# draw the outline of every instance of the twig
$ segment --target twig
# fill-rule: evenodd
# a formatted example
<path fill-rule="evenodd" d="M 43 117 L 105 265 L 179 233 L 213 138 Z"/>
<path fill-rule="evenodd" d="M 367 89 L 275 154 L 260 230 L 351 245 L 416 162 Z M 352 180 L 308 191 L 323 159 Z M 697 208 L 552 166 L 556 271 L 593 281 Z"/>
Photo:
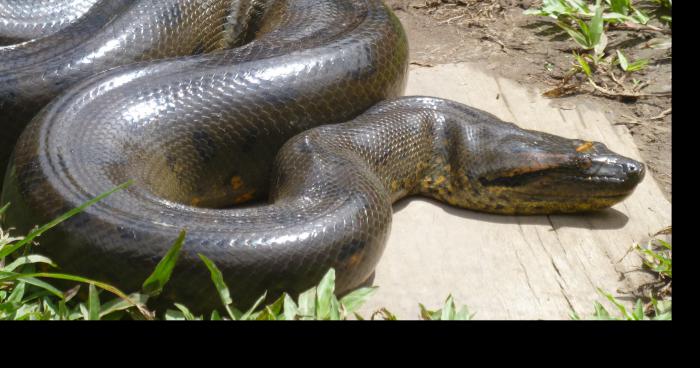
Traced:
<path fill-rule="evenodd" d="M 466 13 L 464 14 L 450 18 L 446 20 L 438 22 L 439 25 L 445 24 L 447 23 L 448 25 L 451 21 L 465 17 L 467 15 Z"/>
<path fill-rule="evenodd" d="M 427 67 L 429 68 L 434 67 L 434 65 L 429 63 L 425 63 L 413 61 L 414 62 L 410 62 L 410 65 L 415 65 L 423 67 Z"/>
<path fill-rule="evenodd" d="M 663 111 L 658 115 L 654 117 L 649 118 L 649 120 L 658 120 L 664 118 L 664 117 L 672 112 L 672 108 L 668 108 L 668 109 Z"/>
<path fill-rule="evenodd" d="M 636 98 L 658 96 L 667 96 L 672 94 L 672 91 L 666 92 L 662 92 L 650 94 L 647 94 L 635 92 L 616 92 L 600 86 L 590 79 L 589 78 L 589 82 L 593 87 L 594 89 L 605 95 L 615 97 L 621 97 Z"/>
<path fill-rule="evenodd" d="M 665 34 L 672 35 L 672 30 L 668 29 L 661 28 L 649 25 L 644 25 L 626 22 L 624 23 L 614 24 L 610 24 L 610 27 L 619 30 L 640 31 L 659 32 Z"/>

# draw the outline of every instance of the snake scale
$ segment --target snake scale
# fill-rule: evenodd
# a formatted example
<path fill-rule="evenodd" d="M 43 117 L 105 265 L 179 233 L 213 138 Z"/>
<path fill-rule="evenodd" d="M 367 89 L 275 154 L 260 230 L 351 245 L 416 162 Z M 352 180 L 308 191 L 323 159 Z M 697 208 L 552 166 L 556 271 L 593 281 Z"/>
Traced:
<path fill-rule="evenodd" d="M 336 292 L 342 294 L 369 280 L 380 258 L 390 229 L 393 202 L 408 195 L 425 195 L 458 207 L 503 214 L 534 214 L 587 211 L 609 207 L 627 197 L 644 176 L 644 165 L 609 151 L 604 145 L 519 128 L 478 109 L 447 100 L 423 96 L 402 97 L 407 72 L 408 44 L 399 20 L 380 0 L 32 0 L 33 7 L 16 0 L 0 0 L 0 61 L 0 164 L 7 167 L 1 202 L 11 202 L 5 224 L 23 231 L 48 220 L 128 180 L 135 184 L 112 195 L 43 235 L 39 249 L 68 271 L 110 282 L 125 290 L 137 290 L 183 228 L 187 230 L 185 246 L 163 297 L 200 309 L 217 307 L 219 300 L 198 254 L 209 256 L 221 270 L 235 300 L 245 306 L 267 290 L 270 299 L 285 291 L 294 294 L 313 286 L 331 266 L 336 269 Z"/>

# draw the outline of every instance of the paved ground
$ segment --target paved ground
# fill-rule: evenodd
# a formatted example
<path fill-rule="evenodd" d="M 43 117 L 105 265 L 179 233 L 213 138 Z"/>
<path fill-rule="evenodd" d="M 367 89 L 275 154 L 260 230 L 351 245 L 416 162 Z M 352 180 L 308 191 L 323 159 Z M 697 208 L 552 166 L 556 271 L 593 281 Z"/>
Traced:
<path fill-rule="evenodd" d="M 641 265 L 638 256 L 624 256 L 633 243 L 646 241 L 650 235 L 671 223 L 671 206 L 650 174 L 628 199 L 608 210 L 587 215 L 526 216 L 495 216 L 457 209 L 423 198 L 406 199 L 396 204 L 392 232 L 384 255 L 377 269 L 374 284 L 381 288 L 360 312 L 364 317 L 380 307 L 386 307 L 402 319 L 418 318 L 419 302 L 436 309 L 451 292 L 459 304 L 467 304 L 477 319 L 568 319 L 572 310 L 583 316 L 592 313 L 594 301 L 603 301 L 596 289 L 601 288 L 625 300 L 625 292 L 647 280 L 650 276 L 634 270 Z M 586 106 L 557 105 L 557 101 L 543 98 L 539 93 L 509 80 L 493 77 L 474 64 L 446 64 L 429 68 L 412 66 L 406 95 L 429 95 L 452 99 L 485 110 L 525 128 L 535 129 L 572 138 L 580 138 L 604 142 L 615 152 L 640 160 L 640 156 L 626 127 L 612 125 L 604 111 L 597 111 Z"/>

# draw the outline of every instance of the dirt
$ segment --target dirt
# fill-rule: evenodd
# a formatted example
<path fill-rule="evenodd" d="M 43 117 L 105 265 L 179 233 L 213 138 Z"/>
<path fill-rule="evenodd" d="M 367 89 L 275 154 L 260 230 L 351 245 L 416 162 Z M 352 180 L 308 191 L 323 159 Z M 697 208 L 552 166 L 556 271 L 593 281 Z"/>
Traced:
<path fill-rule="evenodd" d="M 476 62 L 498 75 L 545 91 L 556 90 L 573 66 L 574 59 L 572 52 L 577 51 L 576 44 L 555 23 L 553 19 L 523 14 L 524 10 L 537 5 L 538 1 L 526 0 L 385 0 L 404 25 L 409 41 L 411 64 L 429 68 L 437 63 Z M 672 77 L 671 48 L 660 49 L 648 47 L 658 39 L 670 39 L 670 35 L 654 31 L 607 30 L 608 41 L 607 54 L 621 48 L 629 60 L 644 58 L 651 60 L 647 67 L 624 78 L 622 70 L 617 67 L 614 73 L 626 88 L 633 85 L 632 80 L 637 79 L 643 88 L 634 91 L 646 95 L 638 98 L 623 97 L 616 95 L 604 95 L 586 83 L 581 74 L 568 83 L 580 86 L 560 97 L 552 98 L 552 103 L 563 106 L 592 105 L 605 112 L 613 124 L 627 126 L 649 170 L 648 171 L 659 184 L 668 200 L 672 199 L 671 145 L 672 109 L 671 85 Z M 624 91 L 607 75 L 602 78 L 603 87 L 612 90 Z"/>

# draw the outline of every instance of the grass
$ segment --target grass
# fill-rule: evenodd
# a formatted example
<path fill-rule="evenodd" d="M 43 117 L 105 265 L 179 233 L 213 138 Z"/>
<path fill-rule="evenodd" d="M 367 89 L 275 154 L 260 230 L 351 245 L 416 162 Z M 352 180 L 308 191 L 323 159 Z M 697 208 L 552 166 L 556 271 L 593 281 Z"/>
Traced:
<path fill-rule="evenodd" d="M 50 222 L 33 230 L 26 237 L 14 237 L 0 229 L 0 320 L 197 320 L 328 320 L 367 319 L 356 311 L 378 291 L 377 286 L 359 288 L 338 299 L 335 293 L 335 271 L 331 267 L 318 284 L 294 298 L 286 292 L 271 304 L 261 305 L 266 296 L 262 295 L 252 307 L 244 311 L 237 308 L 225 282 L 222 273 L 211 259 L 199 253 L 203 268 L 208 268 L 225 314 L 215 309 L 204 315 L 194 315 L 185 304 L 175 303 L 160 315 L 146 307 L 148 301 L 158 297 L 170 278 L 186 241 L 186 232 L 182 231 L 150 275 L 143 283 L 140 291 L 128 294 L 109 284 L 79 276 L 52 272 L 36 272 L 37 266 L 58 268 L 49 257 L 30 253 L 30 248 L 37 237 L 105 197 L 130 185 L 126 183 L 106 192 Z M 598 290 L 618 311 L 619 316 L 609 312 L 600 302 L 595 302 L 591 319 L 654 320 L 672 319 L 670 293 L 672 273 L 671 244 L 660 239 L 653 239 L 646 248 L 636 244 L 633 248 L 642 258 L 644 267 L 657 275 L 661 283 L 646 305 L 640 298 L 630 311 L 609 293 Z M 459 306 L 450 294 L 438 310 L 430 310 L 419 303 L 419 318 L 423 320 L 472 320 L 475 314 L 465 306 Z M 397 320 L 397 316 L 386 308 L 380 308 L 370 315 L 370 320 Z M 66 291 L 60 290 L 46 281 L 53 279 L 73 281 L 77 284 Z M 81 297 L 79 291 L 87 284 L 87 295 Z M 10 205 L 6 205 L 0 209 L 1 217 Z M 583 319 L 574 312 L 571 319 Z"/>
<path fill-rule="evenodd" d="M 660 94 L 648 94 L 641 91 L 649 84 L 630 76 L 644 69 L 650 62 L 646 59 L 630 61 L 620 48 L 609 50 L 607 30 L 623 30 L 634 31 L 633 35 L 640 36 L 640 31 L 655 32 L 670 36 L 661 38 L 651 47 L 670 48 L 671 0 L 644 1 L 618 0 L 596 0 L 594 4 L 585 0 L 543 0 L 541 7 L 528 9 L 523 14 L 552 18 L 556 20 L 555 25 L 566 33 L 580 50 L 572 52 L 573 58 L 572 67 L 556 87 L 543 94 L 548 97 L 560 97 L 582 89 L 585 81 L 594 91 L 607 97 L 622 98 L 638 98 Z M 650 25 L 651 19 L 656 19 L 667 27 L 659 27 Z M 626 79 L 632 79 L 631 85 Z M 622 72 L 616 71 L 618 66 Z"/>
<path fill-rule="evenodd" d="M 591 318 L 601 320 L 672 320 L 672 300 L 671 295 L 672 273 L 672 244 L 656 237 L 658 234 L 671 234 L 671 226 L 657 233 L 656 233 L 646 247 L 636 244 L 630 249 L 636 251 L 637 255 L 641 257 L 643 268 L 655 275 L 656 281 L 642 286 L 643 290 L 647 285 L 647 295 L 637 298 L 633 309 L 629 310 L 608 292 L 598 289 L 599 293 L 606 298 L 608 302 L 618 310 L 618 315 L 612 314 L 599 302 L 594 302 L 594 310 Z M 572 319 L 582 319 L 574 311 L 571 316 Z"/>
<path fill-rule="evenodd" d="M 128 294 L 113 286 L 99 281 L 79 276 L 53 272 L 37 272 L 37 266 L 58 268 L 50 258 L 29 252 L 36 238 L 95 203 L 117 191 L 128 187 L 131 183 L 127 182 L 64 214 L 46 224 L 31 231 L 25 237 L 14 237 L 0 228 L 0 320 L 118 320 L 122 319 L 151 320 L 161 319 L 168 320 L 327 320 L 366 319 L 356 312 L 377 291 L 377 287 L 365 287 L 354 290 L 339 299 L 335 294 L 335 270 L 331 268 L 317 285 L 302 293 L 295 299 L 286 293 L 269 305 L 261 305 L 266 295 L 262 295 L 252 307 L 244 311 L 237 309 L 221 272 L 213 261 L 199 253 L 203 266 L 209 270 L 212 281 L 216 288 L 225 313 L 221 315 L 216 309 L 204 315 L 195 315 L 184 304 L 176 303 L 159 316 L 147 307 L 148 301 L 158 297 L 170 278 L 186 240 L 186 232 L 182 231 L 150 275 L 143 283 L 140 291 Z M 467 320 L 474 316 L 466 306 L 459 308 L 452 296 L 448 296 L 441 309 L 429 310 L 420 304 L 420 318 L 426 320 Z M 370 319 L 397 320 L 396 316 L 384 307 L 372 314 Z M 47 281 L 53 279 L 72 281 L 78 283 L 66 291 L 56 288 Z M 4 215 L 10 203 L 0 208 L 0 218 Z M 79 292 L 87 284 L 87 296 L 81 297 Z M 105 294 L 111 294 L 109 300 Z"/>

